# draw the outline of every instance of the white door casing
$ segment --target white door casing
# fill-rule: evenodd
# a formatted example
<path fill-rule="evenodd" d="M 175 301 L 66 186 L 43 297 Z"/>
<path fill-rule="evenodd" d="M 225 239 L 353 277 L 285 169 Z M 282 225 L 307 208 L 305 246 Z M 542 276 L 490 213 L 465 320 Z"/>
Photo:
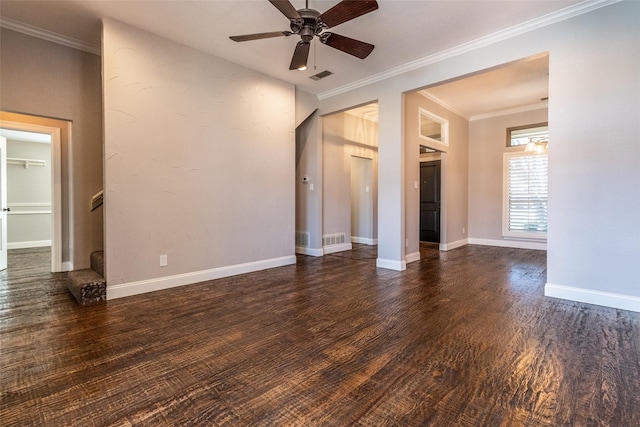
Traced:
<path fill-rule="evenodd" d="M 373 161 L 370 159 L 352 155 L 351 160 L 351 235 L 353 243 L 363 243 L 371 245 L 374 244 L 373 233 L 373 199 L 372 194 L 373 188 L 372 167 Z"/>
<path fill-rule="evenodd" d="M 6 146 L 7 148 L 6 138 L 0 136 L 0 235 L 0 270 L 5 270 L 7 266 L 7 213 L 9 209 L 7 203 L 7 165 Z"/>
<path fill-rule="evenodd" d="M 70 269 L 64 267 L 62 261 L 62 190 L 61 167 L 61 133 L 60 128 L 56 127 L 37 125 L 28 123 L 0 120 L 0 128 L 29 132 L 48 134 L 51 136 L 51 174 L 52 172 L 51 187 L 52 223 L 51 270 L 53 272 L 66 271 Z M 72 230 L 69 230 L 69 241 L 71 245 L 72 240 Z M 5 193 L 5 201 L 3 206 L 6 206 L 6 190 Z M 2 163 L 4 169 L 6 161 Z M 6 236 L 6 227 L 3 235 Z M 70 215 L 72 215 L 72 209 L 70 209 Z M 6 177 L 4 181 L 6 186 Z"/>

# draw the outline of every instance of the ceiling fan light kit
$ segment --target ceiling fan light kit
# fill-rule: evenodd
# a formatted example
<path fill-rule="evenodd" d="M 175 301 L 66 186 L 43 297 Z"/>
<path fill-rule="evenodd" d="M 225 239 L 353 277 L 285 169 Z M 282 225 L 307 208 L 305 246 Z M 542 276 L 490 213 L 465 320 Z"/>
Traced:
<path fill-rule="evenodd" d="M 323 31 L 378 9 L 377 0 L 344 0 L 323 13 L 308 8 L 308 0 L 304 9 L 296 10 L 289 0 L 269 0 L 279 11 L 289 19 L 291 31 L 279 31 L 233 36 L 229 38 L 237 42 L 241 42 L 275 37 L 297 35 L 301 37 L 295 48 L 289 70 L 306 70 L 311 41 L 317 36 L 321 43 L 361 59 L 366 58 L 374 49 L 375 45 L 330 32 Z"/>

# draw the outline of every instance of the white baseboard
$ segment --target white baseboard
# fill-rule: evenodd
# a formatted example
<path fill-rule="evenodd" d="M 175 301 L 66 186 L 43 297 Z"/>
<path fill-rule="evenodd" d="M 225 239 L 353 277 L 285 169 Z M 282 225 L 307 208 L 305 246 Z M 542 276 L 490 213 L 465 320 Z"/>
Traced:
<path fill-rule="evenodd" d="M 545 296 L 598 305 L 613 308 L 627 310 L 636 312 L 640 312 L 640 297 L 628 295 L 597 291 L 586 289 L 546 283 L 544 293 Z"/>
<path fill-rule="evenodd" d="M 28 248 L 45 247 L 53 245 L 51 240 L 42 240 L 40 241 L 31 241 L 13 242 L 7 243 L 7 249 L 23 249 Z"/>
<path fill-rule="evenodd" d="M 352 250 L 352 244 L 350 243 L 343 243 L 345 244 L 340 244 L 325 246 L 323 248 L 323 253 L 326 254 L 345 251 Z"/>
<path fill-rule="evenodd" d="M 312 256 L 323 256 L 324 252 L 322 248 L 318 249 L 314 248 L 310 248 L 306 247 L 296 246 L 295 248 L 295 252 L 301 254 Z"/>
<path fill-rule="evenodd" d="M 406 261 L 399 261 L 381 258 L 377 258 L 376 263 L 376 267 L 381 268 L 389 269 L 398 271 L 402 271 L 406 270 Z"/>
<path fill-rule="evenodd" d="M 447 251 L 455 249 L 466 245 L 469 243 L 468 239 L 463 239 L 454 242 L 448 243 L 443 243 L 439 244 L 439 250 L 443 251 Z"/>
<path fill-rule="evenodd" d="M 73 265 L 71 262 L 67 261 L 62 263 L 61 270 L 63 272 L 73 271 Z"/>
<path fill-rule="evenodd" d="M 405 260 L 406 264 L 421 260 L 420 259 L 420 251 L 408 254 L 405 254 Z"/>
<path fill-rule="evenodd" d="M 365 244 L 368 245 L 377 245 L 377 239 L 367 238 L 363 237 L 351 236 L 351 243 Z"/>
<path fill-rule="evenodd" d="M 176 275 L 147 280 L 111 285 L 107 284 L 107 299 L 109 300 L 159 290 L 202 282 L 237 275 L 293 264 L 297 263 L 295 255 L 282 257 L 228 266 Z"/>
<path fill-rule="evenodd" d="M 546 242 L 523 241 L 517 240 L 510 240 L 488 239 L 468 238 L 469 244 L 492 246 L 526 249 L 547 250 L 547 246 Z"/>

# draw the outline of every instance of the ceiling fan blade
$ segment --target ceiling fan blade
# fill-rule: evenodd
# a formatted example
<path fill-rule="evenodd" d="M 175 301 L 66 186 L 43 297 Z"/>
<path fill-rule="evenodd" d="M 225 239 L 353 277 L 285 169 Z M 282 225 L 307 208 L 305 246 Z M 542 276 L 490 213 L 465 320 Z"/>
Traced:
<path fill-rule="evenodd" d="M 270 32 L 251 34 L 242 35 L 234 36 L 230 36 L 230 39 L 237 42 L 241 42 L 254 40 L 270 38 L 284 36 L 288 36 L 292 34 L 291 32 L 287 31 L 278 31 L 274 32 Z"/>
<path fill-rule="evenodd" d="M 301 17 L 297 10 L 292 5 L 289 0 L 269 0 L 271 4 L 272 4 L 284 15 L 291 20 L 297 20 L 301 19 Z"/>
<path fill-rule="evenodd" d="M 375 46 L 371 44 L 334 33 L 327 32 L 322 34 L 320 37 L 320 41 L 324 44 L 362 59 L 366 58 L 373 50 Z"/>
<path fill-rule="evenodd" d="M 296 46 L 289 69 L 294 70 L 304 69 L 306 66 L 310 48 L 310 42 L 299 41 Z"/>
<path fill-rule="evenodd" d="M 322 14 L 320 15 L 319 19 L 329 28 L 333 27 L 360 16 L 378 9 L 378 3 L 374 0 L 344 0 L 339 3 Z"/>

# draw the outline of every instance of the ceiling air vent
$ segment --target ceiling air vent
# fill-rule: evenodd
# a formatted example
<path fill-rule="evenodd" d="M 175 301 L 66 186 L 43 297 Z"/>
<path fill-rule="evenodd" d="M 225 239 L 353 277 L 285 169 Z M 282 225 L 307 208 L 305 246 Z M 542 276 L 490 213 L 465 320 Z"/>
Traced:
<path fill-rule="evenodd" d="M 311 78 L 311 79 L 316 81 L 324 78 L 329 76 L 333 74 L 333 73 L 327 70 L 326 70 L 309 77 Z"/>

